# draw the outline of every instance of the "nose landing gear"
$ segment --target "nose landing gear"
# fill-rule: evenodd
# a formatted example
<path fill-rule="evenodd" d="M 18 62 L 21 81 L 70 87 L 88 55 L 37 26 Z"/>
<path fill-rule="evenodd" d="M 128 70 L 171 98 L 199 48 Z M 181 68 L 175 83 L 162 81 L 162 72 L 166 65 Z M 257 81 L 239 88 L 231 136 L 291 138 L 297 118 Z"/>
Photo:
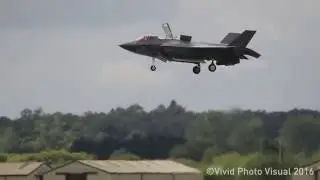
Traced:
<path fill-rule="evenodd" d="M 151 71 L 155 71 L 156 70 L 156 66 L 154 65 L 155 63 L 155 58 L 152 58 L 152 64 L 150 68 Z"/>
<path fill-rule="evenodd" d="M 151 65 L 150 69 L 152 70 L 150 71 L 155 71 L 156 70 L 156 66 L 155 65 Z"/>

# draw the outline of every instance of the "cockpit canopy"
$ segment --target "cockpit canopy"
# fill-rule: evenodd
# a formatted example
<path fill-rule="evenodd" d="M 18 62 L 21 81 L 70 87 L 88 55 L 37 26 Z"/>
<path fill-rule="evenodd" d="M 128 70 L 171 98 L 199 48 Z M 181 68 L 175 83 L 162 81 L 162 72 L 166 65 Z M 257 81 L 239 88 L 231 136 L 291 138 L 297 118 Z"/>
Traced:
<path fill-rule="evenodd" d="M 146 36 L 141 36 L 139 37 L 135 40 L 136 42 L 145 40 L 158 39 L 159 39 L 158 36 L 148 35 L 144 35 Z"/>

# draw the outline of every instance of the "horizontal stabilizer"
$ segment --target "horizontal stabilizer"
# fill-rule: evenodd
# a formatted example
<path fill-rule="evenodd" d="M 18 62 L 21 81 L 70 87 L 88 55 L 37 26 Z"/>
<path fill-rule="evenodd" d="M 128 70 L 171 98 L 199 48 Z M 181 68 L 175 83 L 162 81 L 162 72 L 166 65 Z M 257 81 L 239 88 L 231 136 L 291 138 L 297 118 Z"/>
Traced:
<path fill-rule="evenodd" d="M 257 52 L 251 49 L 247 48 L 246 47 L 243 53 L 245 53 L 242 55 L 248 55 L 255 58 L 259 58 L 261 55 Z"/>
<path fill-rule="evenodd" d="M 239 33 L 228 33 L 221 41 L 220 43 L 225 44 L 229 44 L 236 38 L 240 35 L 242 34 Z"/>
<path fill-rule="evenodd" d="M 245 55 L 241 55 L 240 58 L 241 59 L 248 59 Z"/>

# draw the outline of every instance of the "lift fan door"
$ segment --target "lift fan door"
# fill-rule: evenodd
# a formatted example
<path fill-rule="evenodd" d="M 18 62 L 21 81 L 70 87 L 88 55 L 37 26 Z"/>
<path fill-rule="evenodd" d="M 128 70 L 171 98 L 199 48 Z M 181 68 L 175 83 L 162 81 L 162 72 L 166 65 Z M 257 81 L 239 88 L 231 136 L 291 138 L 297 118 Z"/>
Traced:
<path fill-rule="evenodd" d="M 192 36 L 184 35 L 180 35 L 180 40 L 183 41 L 187 42 L 191 42 L 192 38 Z"/>

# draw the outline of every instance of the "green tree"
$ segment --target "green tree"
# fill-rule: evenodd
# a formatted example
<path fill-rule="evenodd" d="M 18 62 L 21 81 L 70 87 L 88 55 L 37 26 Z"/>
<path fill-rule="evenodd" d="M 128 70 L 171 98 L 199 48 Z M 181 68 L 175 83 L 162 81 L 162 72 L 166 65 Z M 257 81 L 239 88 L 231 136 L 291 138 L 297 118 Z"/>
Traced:
<path fill-rule="evenodd" d="M 140 158 L 140 157 L 130 152 L 125 149 L 121 149 L 114 151 L 111 155 L 109 159 L 118 160 L 139 160 Z"/>
<path fill-rule="evenodd" d="M 294 152 L 298 153 L 299 152 L 304 152 L 309 154 L 313 153 L 318 150 L 318 149 L 320 142 L 319 138 L 320 134 L 320 116 L 306 115 L 298 115 L 294 116 L 289 116 L 288 118 L 285 122 L 280 132 L 281 132 L 281 137 L 283 141 L 287 148 Z"/>

